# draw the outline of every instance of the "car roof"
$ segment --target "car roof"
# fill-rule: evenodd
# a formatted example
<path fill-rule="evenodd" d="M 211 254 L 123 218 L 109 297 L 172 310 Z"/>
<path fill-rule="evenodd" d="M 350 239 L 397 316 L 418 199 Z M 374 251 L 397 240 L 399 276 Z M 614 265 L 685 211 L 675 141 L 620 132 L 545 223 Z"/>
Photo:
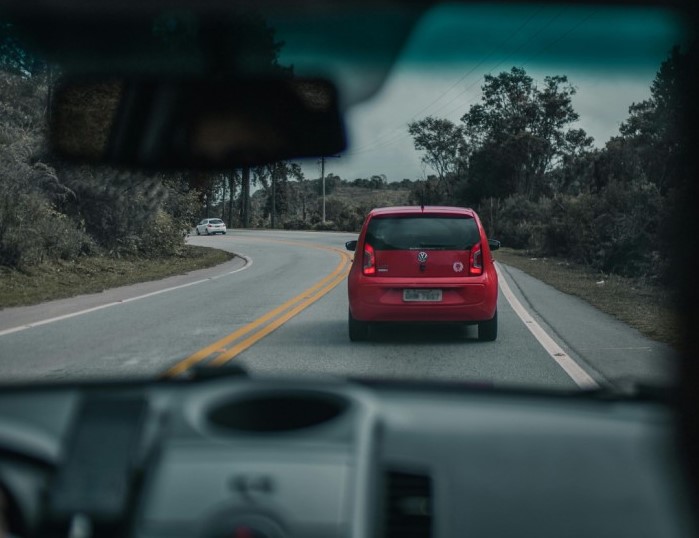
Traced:
<path fill-rule="evenodd" d="M 474 217 L 475 213 L 474 209 L 460 207 L 448 206 L 399 206 L 393 207 L 376 208 L 371 211 L 369 215 L 372 216 L 401 215 L 416 215 L 420 214 L 441 215 L 461 215 L 470 217 Z"/>

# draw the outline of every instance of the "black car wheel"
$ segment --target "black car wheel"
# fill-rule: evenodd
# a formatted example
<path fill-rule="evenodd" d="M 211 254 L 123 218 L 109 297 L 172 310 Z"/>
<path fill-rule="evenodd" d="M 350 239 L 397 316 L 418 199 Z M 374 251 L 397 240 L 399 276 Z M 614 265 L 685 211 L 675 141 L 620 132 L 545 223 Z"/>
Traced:
<path fill-rule="evenodd" d="M 351 316 L 351 312 L 349 312 L 348 317 L 349 337 L 351 341 L 363 341 L 368 339 L 369 335 L 369 323 L 357 320 Z"/>
<path fill-rule="evenodd" d="M 494 317 L 490 320 L 478 323 L 478 337 L 479 341 L 495 341 L 497 337 L 498 329 L 498 321 L 497 312 L 496 310 Z"/>

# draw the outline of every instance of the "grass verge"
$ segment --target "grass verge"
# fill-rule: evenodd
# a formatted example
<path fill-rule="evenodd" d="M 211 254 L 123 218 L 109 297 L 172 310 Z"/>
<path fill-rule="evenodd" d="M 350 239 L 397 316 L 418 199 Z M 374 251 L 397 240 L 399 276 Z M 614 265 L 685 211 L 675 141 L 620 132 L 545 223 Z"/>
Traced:
<path fill-rule="evenodd" d="M 73 262 L 61 262 L 41 265 L 23 272 L 0 268 L 0 308 L 36 304 L 41 302 L 84 294 L 100 292 L 106 289 L 147 281 L 155 280 L 213 266 L 229 260 L 233 257 L 232 253 L 210 248 L 188 245 L 180 256 L 153 260 L 141 259 L 118 259 L 106 257 L 86 257 Z"/>
<path fill-rule="evenodd" d="M 493 253 L 495 260 L 519 269 L 565 293 L 579 297 L 604 312 L 632 326 L 648 337 L 678 347 L 680 340 L 676 312 L 668 289 L 638 280 L 619 276 L 599 273 L 587 267 L 571 263 L 561 259 L 533 257 L 525 252 L 507 248 L 503 248 Z"/>

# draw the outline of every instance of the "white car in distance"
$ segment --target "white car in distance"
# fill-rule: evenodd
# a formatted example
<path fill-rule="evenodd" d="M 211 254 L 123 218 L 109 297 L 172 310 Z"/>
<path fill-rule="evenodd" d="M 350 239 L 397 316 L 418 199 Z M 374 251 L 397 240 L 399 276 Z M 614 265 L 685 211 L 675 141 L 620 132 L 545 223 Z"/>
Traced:
<path fill-rule="evenodd" d="M 217 218 L 208 218 L 202 220 L 196 227 L 196 234 L 199 235 L 226 234 L 227 230 L 225 224 L 221 219 Z"/>

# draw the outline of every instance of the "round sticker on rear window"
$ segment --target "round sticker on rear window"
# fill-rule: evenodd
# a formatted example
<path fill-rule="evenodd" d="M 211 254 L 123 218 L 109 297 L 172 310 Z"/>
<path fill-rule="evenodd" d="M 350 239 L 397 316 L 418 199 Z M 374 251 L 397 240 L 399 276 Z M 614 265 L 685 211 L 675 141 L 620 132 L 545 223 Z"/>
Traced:
<path fill-rule="evenodd" d="M 458 261 L 453 263 L 453 270 L 456 272 L 461 272 L 464 270 L 464 266 L 462 262 Z"/>

